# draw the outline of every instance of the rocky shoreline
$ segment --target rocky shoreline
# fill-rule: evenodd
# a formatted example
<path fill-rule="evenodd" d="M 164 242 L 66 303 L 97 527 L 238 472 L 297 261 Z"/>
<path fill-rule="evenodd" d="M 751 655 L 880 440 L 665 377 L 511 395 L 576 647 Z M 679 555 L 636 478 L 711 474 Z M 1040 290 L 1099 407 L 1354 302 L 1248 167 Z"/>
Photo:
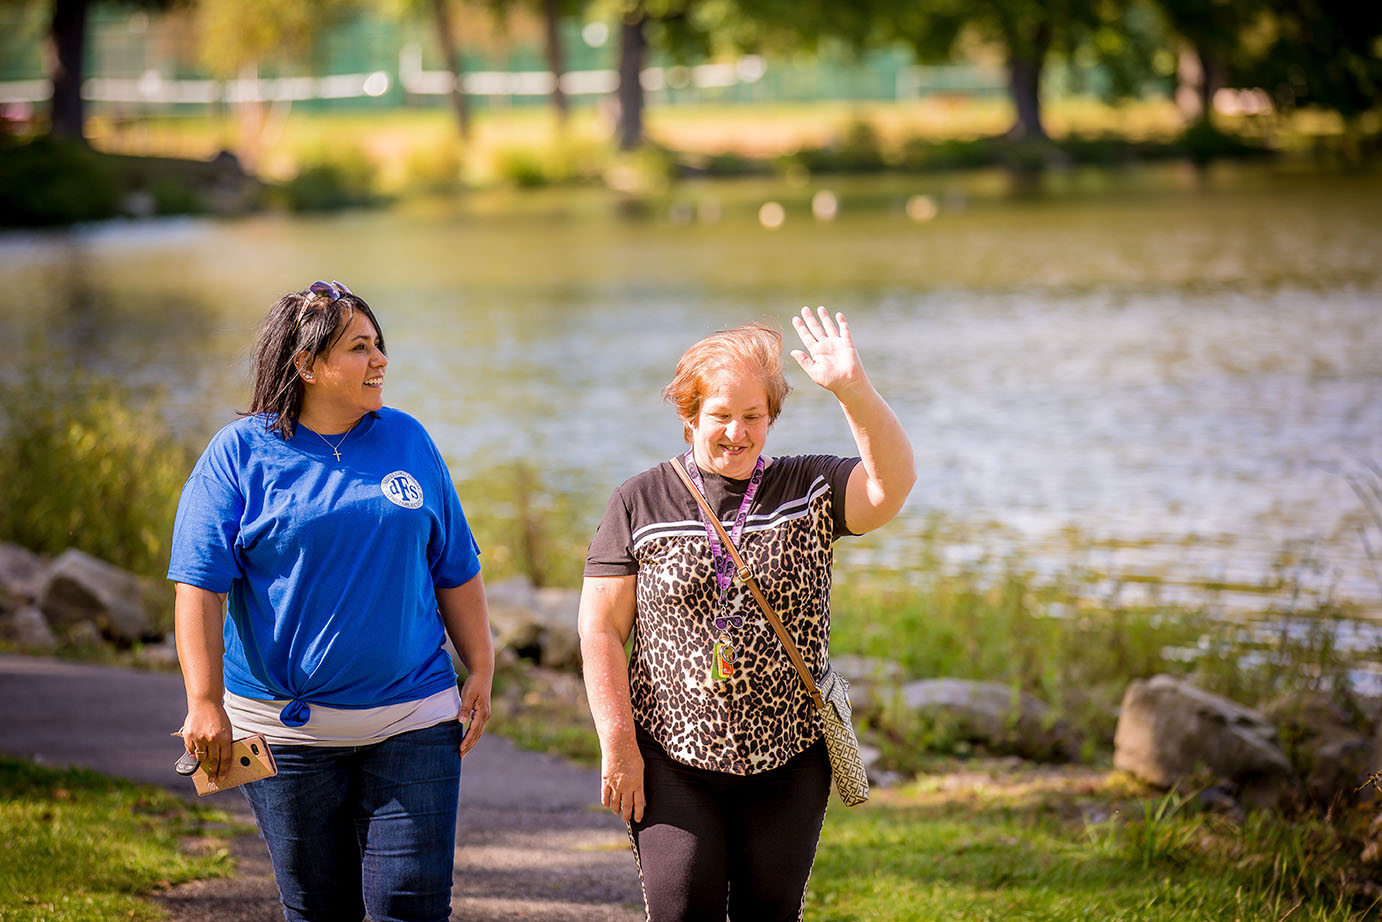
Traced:
<path fill-rule="evenodd" d="M 832 664 L 851 681 L 851 696 L 872 782 L 883 788 L 906 780 L 886 754 L 927 749 L 941 737 L 981 754 L 1016 757 L 1036 763 L 1072 763 L 1111 749 L 1114 767 L 1157 789 L 1195 791 L 1209 805 L 1237 812 L 1256 809 L 1324 811 L 1344 805 L 1366 809 L 1378 801 L 1377 772 L 1382 772 L 1382 702 L 1345 701 L 1323 692 L 1248 707 L 1198 688 L 1190 679 L 1163 675 L 1132 679 L 1123 694 L 1113 740 L 1087 740 L 1041 700 L 1005 684 L 950 677 L 911 677 L 896 662 L 842 654 Z M 14 545 L 0 544 L 0 640 L 20 651 L 50 654 L 104 648 L 139 665 L 169 669 L 177 664 L 171 634 L 157 626 L 169 623 L 167 589 L 73 548 L 50 560 Z M 492 630 L 500 668 L 524 673 L 527 696 L 562 702 L 577 723 L 589 720 L 580 671 L 576 589 L 535 587 L 523 580 L 506 580 L 488 586 Z M 516 689 L 513 700 L 496 702 L 513 713 L 526 706 Z M 1382 836 L 1382 826 L 1374 823 L 1374 842 Z"/>

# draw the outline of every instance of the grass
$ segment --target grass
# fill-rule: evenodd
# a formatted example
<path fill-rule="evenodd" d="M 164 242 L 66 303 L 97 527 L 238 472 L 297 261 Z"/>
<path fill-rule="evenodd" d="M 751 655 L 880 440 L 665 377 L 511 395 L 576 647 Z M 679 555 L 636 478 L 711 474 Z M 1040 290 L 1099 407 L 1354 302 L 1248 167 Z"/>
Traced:
<path fill-rule="evenodd" d="M 1151 794 L 1106 769 L 1118 702 L 1129 679 L 1159 672 L 1192 673 L 1198 684 L 1245 702 L 1315 690 L 1342 693 L 1350 660 L 1334 639 L 1353 612 L 1325 603 L 1289 614 L 1313 627 L 1271 634 L 1212 618 L 1212 592 L 1200 607 L 1088 598 L 1096 573 L 1041 578 L 1010 558 L 997 569 L 946 568 L 940 556 L 946 529 L 939 525 L 922 538 L 909 573 L 845 570 L 837 575 L 833 649 L 888 658 L 913 677 L 952 676 L 1004 682 L 1047 701 L 1084 742 L 1077 764 L 1052 768 L 1014 760 L 990 761 L 968 744 L 876 712 L 863 721 L 882 741 L 890 765 L 915 779 L 899 788 L 879 790 L 865 808 L 831 807 L 808 899 L 813 920 L 1138 920 L 1298 920 L 1356 922 L 1379 917 L 1354 857 L 1368 816 L 1341 805 L 1327 817 L 1233 817 L 1199 811 L 1191 797 Z M 0 759 L 0 819 L 8 832 L 0 856 L 0 920 L 159 918 L 144 896 L 162 886 L 230 871 L 224 851 L 190 856 L 177 847 L 181 837 L 203 833 L 216 816 L 154 791 L 79 772 L 56 772 Z M 165 535 L 180 484 L 190 464 L 151 413 L 133 413 L 114 384 L 86 381 L 69 391 L 47 392 L 39 381 L 8 402 L 0 474 L 29 497 L 35 478 L 67 477 L 38 523 L 69 523 L 51 534 L 56 542 L 71 528 L 106 537 L 110 556 L 156 561 L 165 551 L 150 547 L 146 535 Z M 473 524 L 484 540 L 493 576 L 523 574 L 541 584 L 576 585 L 590 512 L 533 471 L 508 471 L 461 487 L 491 498 Z M 598 765 L 598 746 L 576 678 L 509 664 L 496 681 L 494 730 L 523 746 Z M 129 497 L 132 470 L 159 487 L 153 496 Z M 963 764 L 937 755 L 948 752 L 976 756 Z"/>
<path fill-rule="evenodd" d="M 1370 114 L 1352 133 L 1331 113 L 1300 112 L 1280 117 L 1223 117 L 1188 127 L 1170 100 L 1151 98 L 1113 107 L 1086 96 L 1051 98 L 1043 108 L 1050 141 L 1014 142 L 1003 138 L 1014 117 L 1005 99 L 934 97 L 902 102 L 834 102 L 651 106 L 646 113 L 647 143 L 639 152 L 617 152 L 610 118 L 596 106 L 577 107 L 563 129 L 543 107 L 479 110 L 469 138 L 463 142 L 446 108 L 335 111 L 277 110 L 268 119 L 234 111 L 221 115 L 166 115 L 135 119 L 94 114 L 87 123 L 91 149 L 44 142 L 0 145 L 0 211 L 15 225 L 60 224 L 126 214 L 237 213 L 267 206 L 307 212 L 389 204 L 401 198 L 461 194 L 470 189 L 585 185 L 609 189 L 623 200 L 656 197 L 681 177 L 868 173 L 886 171 L 919 174 L 978 167 L 1002 167 L 1022 174 L 1081 165 L 1112 167 L 1174 158 L 1202 165 L 1221 159 L 1284 155 L 1302 161 L 1361 163 L 1382 148 L 1379 118 Z M 227 196 L 210 162 L 223 150 L 231 150 L 257 180 Z"/>
<path fill-rule="evenodd" d="M 233 869 L 227 851 L 219 844 L 226 831 L 224 814 L 185 802 L 162 790 L 107 778 L 85 770 L 54 770 L 12 758 L 0 756 L 0 824 L 6 832 L 0 842 L 0 922 L 104 922 L 111 919 L 159 920 L 166 914 L 149 900 L 149 895 L 187 881 L 228 875 Z M 180 843 L 195 838 L 203 847 L 185 850 Z"/>
<path fill-rule="evenodd" d="M 515 663 L 501 664 L 496 671 L 492 701 L 493 714 L 489 728 L 524 749 L 560 756 L 586 768 L 599 768 L 601 756 L 598 739 L 580 677 L 535 667 L 528 667 Z"/>
<path fill-rule="evenodd" d="M 1315 822 L 1255 815 L 1240 820 L 1195 810 L 1188 799 L 1143 791 L 1121 775 L 1083 769 L 1053 770 L 1007 762 L 943 766 L 905 788 L 878 792 L 869 804 L 853 809 L 831 802 L 808 893 L 807 917 L 820 922 L 900 922 L 921 919 L 1061 922 L 1090 919 L 1154 922 L 1303 920 L 1349 922 L 1378 918 L 1377 902 L 1353 876 L 1348 847 L 1335 828 Z"/>
<path fill-rule="evenodd" d="M 151 599 L 169 602 L 165 620 L 154 622 L 155 629 L 171 628 L 171 595 L 164 581 L 173 519 L 180 490 L 197 455 L 190 447 L 178 443 L 158 415 L 156 402 L 132 410 L 129 395 L 114 381 L 94 378 L 76 369 L 60 375 L 45 374 L 43 361 L 32 352 L 14 378 L 0 379 L 0 482 L 5 482 L 7 495 L 24 500 L 0 504 L 0 539 L 52 556 L 72 546 L 149 579 Z"/>
<path fill-rule="evenodd" d="M 1192 674 L 1201 686 L 1254 706 L 1266 699 L 1309 691 L 1346 693 L 1349 670 L 1358 658 L 1376 657 L 1381 651 L 1348 652 L 1336 643 L 1357 613 L 1327 600 L 1314 600 L 1296 612 L 1264 612 L 1261 625 L 1216 618 L 1210 588 L 1202 605 L 1122 603 L 1117 595 L 1092 597 L 1090 587 L 1108 581 L 1105 575 L 1074 572 L 1049 576 L 1034 574 L 1016 557 L 967 568 L 947 567 L 941 555 L 953 529 L 936 521 L 907 552 L 914 564 L 907 572 L 840 569 L 834 591 L 832 652 L 872 655 L 897 662 L 907 677 L 952 677 L 1001 682 L 1043 700 L 1083 743 L 1082 757 L 1091 758 L 1111 747 L 1117 707 L 1129 679 L 1161 673 Z M 156 400 L 133 411 L 131 396 L 113 382 L 75 374 L 58 378 L 23 372 L 0 384 L 0 480 L 22 503 L 0 504 L 0 539 L 53 555 L 72 545 L 149 578 L 166 595 L 162 580 L 176 501 L 197 451 L 178 443 L 158 417 Z M 485 549 L 488 582 L 519 575 L 540 586 L 578 586 L 590 524 L 600 510 L 581 494 L 573 473 L 512 466 L 477 473 L 458 486 L 463 496 L 484 496 L 485 502 L 471 505 L 471 525 Z M 916 745 L 916 727 L 893 727 L 898 765 Z M 1283 626 L 1275 632 L 1262 629 L 1275 619 Z"/>
<path fill-rule="evenodd" d="M 583 496 L 574 496 L 552 485 L 554 478 L 568 472 L 544 471 L 521 461 L 474 472 L 456 485 L 467 512 L 467 521 L 484 551 L 485 578 L 488 583 L 516 577 L 527 578 L 533 585 L 579 587 L 590 534 L 601 510 Z"/>
<path fill-rule="evenodd" d="M 224 148 L 234 150 L 255 174 L 280 184 L 325 170 L 369 178 L 364 192 L 383 196 L 499 185 L 526 187 L 556 183 L 607 183 L 618 186 L 631 168 L 643 173 L 669 169 L 736 173 L 808 168 L 828 171 L 890 169 L 927 170 L 1046 157 L 1047 152 L 1010 149 L 992 142 L 1013 124 L 1012 108 L 1005 99 L 933 97 L 903 102 L 840 102 L 651 106 L 646 113 L 647 139 L 660 156 L 624 157 L 615 152 L 610 121 L 594 106 L 577 107 L 564 130 L 559 130 L 551 113 L 540 107 L 477 111 L 470 140 L 461 142 L 449 109 L 441 108 L 370 111 L 294 111 L 268 124 L 226 116 L 165 116 L 131 121 L 94 116 L 88 125 L 93 147 L 104 152 L 208 159 Z M 1326 113 L 1303 112 L 1281 119 L 1220 118 L 1223 135 L 1185 134 L 1186 125 L 1170 100 L 1151 98 L 1114 107 L 1084 96 L 1049 99 L 1044 111 L 1048 132 L 1070 160 L 1111 165 L 1132 158 L 1176 156 L 1232 156 L 1261 145 L 1311 156 L 1345 137 L 1342 122 Z M 1368 137 L 1379 132 L 1375 119 L 1362 126 Z"/>
<path fill-rule="evenodd" d="M 1379 650 L 1346 650 L 1338 644 L 1360 612 L 1323 598 L 1290 612 L 1268 610 L 1249 620 L 1216 613 L 1213 590 L 1205 590 L 1202 604 L 1131 604 L 1090 595 L 1098 575 L 1074 573 L 1043 578 L 1024 568 L 1018 558 L 1003 560 L 997 573 L 974 568 L 947 569 L 938 559 L 943 530 L 939 525 L 915 553 L 916 569 L 908 573 L 881 571 L 837 573 L 832 602 L 832 653 L 859 653 L 897 663 L 907 678 L 951 677 L 1003 683 L 1051 706 L 1053 722 L 1075 737 L 1081 760 L 1089 761 L 1111 751 L 1118 706 L 1130 680 L 1162 673 L 1188 676 L 1199 686 L 1255 708 L 1267 701 L 1318 692 L 1333 697 L 1345 712 L 1359 712 L 1350 692 L 1350 669 L 1378 658 Z M 866 729 L 878 733 L 889 767 L 907 773 L 916 769 L 919 740 L 932 749 L 964 755 L 969 743 L 885 703 L 881 709 L 857 714 Z"/>

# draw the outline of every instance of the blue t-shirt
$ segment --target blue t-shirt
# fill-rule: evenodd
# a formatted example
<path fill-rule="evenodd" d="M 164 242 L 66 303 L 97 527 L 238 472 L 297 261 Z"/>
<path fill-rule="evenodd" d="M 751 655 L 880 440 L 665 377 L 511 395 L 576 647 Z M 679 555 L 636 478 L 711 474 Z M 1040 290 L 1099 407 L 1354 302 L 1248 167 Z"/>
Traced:
<path fill-rule="evenodd" d="M 363 417 L 340 445 L 341 461 L 320 435 L 299 424 L 291 441 L 266 428 L 265 416 L 247 416 L 225 427 L 212 439 L 183 488 L 174 528 L 168 579 L 229 595 L 224 635 L 225 688 L 236 694 L 261 700 L 291 699 L 281 718 L 290 726 L 306 722 L 309 704 L 343 708 L 369 708 L 424 698 L 456 683 L 434 590 L 459 586 L 479 574 L 478 551 L 444 460 L 419 422 L 403 412 L 386 408 Z"/>

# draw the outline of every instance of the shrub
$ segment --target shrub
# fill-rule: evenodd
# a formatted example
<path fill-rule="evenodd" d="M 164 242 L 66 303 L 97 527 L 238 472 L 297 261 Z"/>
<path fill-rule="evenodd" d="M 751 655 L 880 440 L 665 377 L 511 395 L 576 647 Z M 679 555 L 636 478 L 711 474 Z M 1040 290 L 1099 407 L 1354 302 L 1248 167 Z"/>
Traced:
<path fill-rule="evenodd" d="M 379 199 L 375 192 L 376 169 L 371 161 L 358 151 L 344 150 L 322 155 L 305 163 L 296 176 L 280 187 L 279 193 L 285 205 L 291 210 L 301 212 L 317 212 L 377 204 Z"/>
<path fill-rule="evenodd" d="M 18 146 L 0 145 L 0 223 L 12 226 L 45 226 L 108 218 L 118 215 L 121 209 L 121 191 L 118 177 L 108 160 L 79 143 L 59 141 L 43 137 Z"/>
<path fill-rule="evenodd" d="M 172 437 L 153 405 L 132 409 L 129 397 L 113 383 L 76 373 L 62 380 L 32 372 L 4 385 L 0 405 L 0 481 L 5 483 L 6 502 L 0 504 L 0 538 L 51 556 L 73 546 L 131 571 L 161 581 L 166 573 L 173 520 L 180 491 L 194 459 L 193 451 Z"/>
<path fill-rule="evenodd" d="M 814 174 L 837 173 L 863 173 L 878 172 L 887 166 L 880 139 L 875 129 L 868 122 L 858 121 L 851 124 L 839 140 L 817 148 L 804 148 L 789 156 L 787 166 L 800 166 Z"/>
<path fill-rule="evenodd" d="M 1200 119 L 1188 127 L 1177 142 L 1176 147 L 1196 165 L 1203 166 L 1217 159 L 1257 157 L 1269 153 L 1266 149 L 1250 142 L 1241 137 L 1220 131 L 1207 119 Z"/>
<path fill-rule="evenodd" d="M 503 182 L 521 188 L 534 188 L 549 184 L 552 180 L 549 169 L 538 152 L 527 148 L 507 148 L 496 155 L 496 173 Z"/>
<path fill-rule="evenodd" d="M 424 194 L 454 194 L 462 190 L 463 163 L 459 145 L 452 143 L 423 145 L 410 151 L 405 167 L 404 186 L 407 191 Z"/>

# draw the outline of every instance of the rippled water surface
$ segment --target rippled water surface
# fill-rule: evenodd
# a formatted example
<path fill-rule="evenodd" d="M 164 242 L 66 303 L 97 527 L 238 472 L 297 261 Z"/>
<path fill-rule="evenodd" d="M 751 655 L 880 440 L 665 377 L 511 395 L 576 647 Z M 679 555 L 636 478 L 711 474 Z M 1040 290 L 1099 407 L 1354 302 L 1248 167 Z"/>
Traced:
<path fill-rule="evenodd" d="M 1087 568 L 1201 594 L 1212 583 L 1226 604 L 1265 605 L 1271 595 L 1248 591 L 1283 574 L 1322 594 L 1382 608 L 1382 579 L 1367 551 L 1382 555 L 1382 523 L 1372 520 L 1348 482 L 1382 484 L 1368 466 L 1382 462 L 1382 179 L 1251 167 L 1197 174 L 1172 168 L 1109 174 L 1067 173 L 1019 190 L 1000 174 L 804 183 L 762 182 L 685 186 L 636 212 L 593 190 L 498 195 L 327 218 L 264 217 L 103 225 L 66 233 L 0 236 L 0 327 L 12 349 L 50 350 L 55 374 L 68 364 L 120 377 L 140 395 L 158 389 L 176 429 L 199 443 L 246 404 L 247 349 L 256 323 L 276 296 L 319 277 L 343 279 L 377 309 L 391 349 L 386 401 L 424 419 L 460 478 L 522 457 L 535 462 L 554 486 L 585 495 L 596 513 L 613 484 L 680 449 L 679 425 L 657 396 L 683 348 L 703 334 L 744 320 L 769 318 L 781 324 L 804 303 L 845 310 L 872 376 L 912 434 L 921 477 L 900 524 L 847 552 L 846 560 L 906 567 L 932 515 L 950 522 L 952 559 L 1018 551 L 1040 569 Z M 794 392 L 770 439 L 769 452 L 851 451 L 847 429 L 832 399 L 790 367 Z M 823 186 L 837 194 L 841 213 L 829 224 L 811 220 L 809 200 Z M 774 232 L 757 225 L 757 207 L 769 199 L 784 203 L 788 220 Z M 940 210 L 929 223 L 908 220 L 905 201 L 929 194 Z"/>

